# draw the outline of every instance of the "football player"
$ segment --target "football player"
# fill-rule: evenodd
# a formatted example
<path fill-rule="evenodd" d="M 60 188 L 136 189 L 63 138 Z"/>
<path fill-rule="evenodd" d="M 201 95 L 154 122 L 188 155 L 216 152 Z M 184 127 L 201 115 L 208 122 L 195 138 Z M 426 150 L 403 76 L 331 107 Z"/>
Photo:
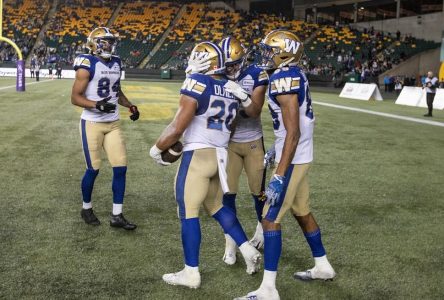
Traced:
<path fill-rule="evenodd" d="M 269 79 L 268 96 L 269 109 L 273 120 L 273 125 L 276 138 L 275 145 L 277 166 L 265 192 L 267 202 L 264 208 L 262 224 L 264 231 L 264 274 L 262 283 L 258 289 L 239 299 L 264 299 L 269 300 L 280 299 L 275 283 L 277 274 L 277 269 L 282 247 L 281 226 L 281 220 L 289 209 L 300 226 L 311 249 L 315 264 L 314 268 L 303 272 L 294 273 L 294 277 L 303 280 L 321 279 L 326 280 L 333 279 L 335 272 L 329 262 L 321 238 L 321 232 L 309 208 L 309 198 L 308 171 L 313 158 L 313 139 L 314 119 L 308 82 L 306 76 L 297 65 L 303 53 L 303 45 L 296 35 L 291 32 L 283 30 L 275 30 L 266 35 L 260 45 L 262 49 L 263 67 L 273 72 Z"/>
<path fill-rule="evenodd" d="M 246 65 L 247 54 L 244 45 L 239 41 L 233 37 L 228 37 L 221 40 L 220 44 L 225 60 L 225 73 L 227 78 L 231 80 L 225 87 L 232 93 L 233 89 L 240 88 L 244 90 L 246 94 L 251 95 L 251 100 L 258 109 L 252 113 L 249 107 L 249 116 L 244 109 L 240 109 L 239 113 L 234 123 L 236 127 L 231 137 L 228 149 L 228 164 L 227 168 L 228 182 L 230 193 L 225 194 L 223 198 L 223 205 L 229 207 L 236 213 L 235 201 L 238 189 L 239 178 L 243 169 L 245 169 L 248 181 L 249 189 L 254 201 L 258 222 L 255 233 L 250 243 L 258 249 L 262 247 L 263 243 L 263 234 L 261 222 L 264 203 L 262 195 L 264 190 L 265 176 L 263 161 L 264 159 L 264 153 L 263 136 L 260 115 L 264 103 L 266 88 L 268 84 L 268 77 L 266 72 L 253 64 Z M 226 243 L 225 252 L 223 258 L 224 262 L 232 266 L 236 261 L 236 245 L 229 235 L 225 233 Z"/>
<path fill-rule="evenodd" d="M 110 226 L 133 230 L 137 226 L 124 218 L 122 211 L 125 189 L 127 165 L 126 148 L 120 126 L 118 104 L 128 108 L 132 114 L 130 118 L 134 121 L 140 117 L 137 107 L 130 102 L 121 90 L 120 84 L 121 68 L 121 59 L 117 56 L 113 55 L 117 38 L 106 27 L 100 27 L 93 30 L 88 37 L 86 46 L 90 53 L 80 55 L 75 59 L 74 66 L 76 74 L 71 97 L 72 104 L 84 108 L 80 119 L 80 133 L 86 165 L 86 171 L 82 180 L 81 187 L 83 198 L 83 207 L 81 211 L 81 217 L 87 224 L 99 226 L 100 222 L 92 210 L 91 196 L 95 180 L 99 172 L 101 161 L 101 153 L 103 148 L 113 169 L 112 189 L 113 193 L 113 206 L 110 218 Z"/>
<path fill-rule="evenodd" d="M 196 45 L 191 53 L 191 64 L 208 64 L 207 68 L 203 70 L 198 66 L 191 71 L 182 86 L 178 111 L 172 122 L 166 127 L 157 141 L 150 151 L 151 156 L 158 164 L 169 165 L 162 160 L 161 153 L 173 145 L 183 136 L 183 152 L 180 164 L 178 168 L 175 180 L 175 196 L 178 207 L 178 213 L 181 223 L 181 233 L 185 265 L 184 269 L 176 273 L 167 274 L 163 275 L 163 280 L 169 284 L 186 286 L 192 288 L 199 288 L 201 281 L 199 269 L 199 252 L 201 237 L 199 214 L 199 209 L 203 205 L 208 214 L 218 221 L 224 231 L 230 235 L 239 247 L 247 266 L 247 273 L 252 274 L 258 271 L 261 255 L 254 247 L 249 244 L 246 236 L 236 216 L 231 209 L 222 205 L 222 196 L 228 189 L 226 174 L 227 147 L 230 138 L 231 124 L 236 115 L 239 104 L 238 100 L 223 88 L 227 81 L 223 76 L 224 68 L 223 56 L 220 47 L 211 42 L 203 42 Z"/>

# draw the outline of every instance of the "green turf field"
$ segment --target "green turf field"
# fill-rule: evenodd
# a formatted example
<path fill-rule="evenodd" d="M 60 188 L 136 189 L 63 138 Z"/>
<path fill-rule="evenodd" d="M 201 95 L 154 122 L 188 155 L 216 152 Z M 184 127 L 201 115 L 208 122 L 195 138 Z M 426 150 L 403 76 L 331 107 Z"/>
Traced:
<path fill-rule="evenodd" d="M 93 205 L 103 225 L 97 227 L 87 226 L 80 218 L 81 199 L 80 182 L 84 169 L 78 126 L 80 111 L 70 104 L 71 80 L 61 80 L 29 85 L 25 93 L 16 93 L 14 88 L 1 88 L 16 84 L 12 79 L 0 79 L 0 195 L 0 299 L 231 299 L 257 288 L 262 280 L 262 272 L 252 277 L 247 275 L 240 254 L 236 266 L 228 267 L 222 261 L 224 243 L 223 234 L 214 220 L 202 214 L 202 234 L 201 257 L 202 287 L 198 290 L 169 286 L 161 280 L 162 274 L 180 270 L 183 266 L 180 232 L 173 192 L 173 179 L 177 165 L 164 168 L 158 167 L 148 155 L 148 150 L 175 112 L 180 84 L 125 81 L 122 86 L 129 99 L 139 106 L 142 116 L 138 122 L 129 121 L 126 111 L 122 115 L 129 160 L 126 197 L 124 210 L 126 217 L 140 226 L 134 233 L 108 227 L 108 215 L 112 207 L 111 168 L 105 159 L 97 179 L 93 195 Z M 278 278 L 278 287 L 282 299 L 444 299 L 444 211 L 443 170 L 444 128 L 315 105 L 316 122 L 315 137 L 315 161 L 310 172 L 312 209 L 321 227 L 328 256 L 338 275 L 334 281 L 305 283 L 293 280 L 292 273 L 312 267 L 309 249 L 296 223 L 288 215 L 283 222 L 283 249 Z M 391 100 L 381 103 L 338 99 L 337 95 L 312 92 L 314 100 L 421 118 L 426 110 L 395 105 Z M 237 202 L 240 220 L 250 237 L 254 231 L 256 224 L 252 201 L 248 195 L 246 184 L 242 181 L 242 191 Z M 266 147 L 272 143 L 273 137 L 269 114 L 263 113 Z M 436 111 L 433 120 L 444 122 L 444 112 Z"/>

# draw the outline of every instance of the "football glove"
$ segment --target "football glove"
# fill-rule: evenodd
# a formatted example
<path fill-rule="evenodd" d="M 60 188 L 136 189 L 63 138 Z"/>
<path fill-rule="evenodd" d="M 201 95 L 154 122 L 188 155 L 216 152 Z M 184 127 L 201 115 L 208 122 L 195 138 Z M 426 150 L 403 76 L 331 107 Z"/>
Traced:
<path fill-rule="evenodd" d="M 111 96 L 110 96 L 96 102 L 96 107 L 99 111 L 107 113 L 114 113 L 116 108 L 116 105 L 112 103 L 108 103 L 108 102 L 111 98 Z"/>
<path fill-rule="evenodd" d="M 163 161 L 161 156 L 162 150 L 160 150 L 155 144 L 150 150 L 150 155 L 154 160 L 154 161 L 160 165 L 165 166 L 167 166 L 171 164 L 171 163 Z"/>
<path fill-rule="evenodd" d="M 275 164 L 276 151 L 275 150 L 275 144 L 273 144 L 267 151 L 264 156 L 264 167 L 267 168 L 273 168 Z"/>
<path fill-rule="evenodd" d="M 139 119 L 140 114 L 138 110 L 137 106 L 133 105 L 131 105 L 129 109 L 130 114 L 131 112 L 130 119 L 133 121 L 135 121 Z"/>
<path fill-rule="evenodd" d="M 185 71 L 186 75 L 188 76 L 195 73 L 200 73 L 209 69 L 211 62 L 208 58 L 202 57 L 197 57 L 193 59 L 191 57 L 188 61 L 188 65 Z"/>
<path fill-rule="evenodd" d="M 267 203 L 271 206 L 273 206 L 277 205 L 280 199 L 280 196 L 283 191 L 285 178 L 286 177 L 275 174 L 269 183 L 269 184 L 265 192 L 265 195 L 267 199 Z"/>
<path fill-rule="evenodd" d="M 248 107 L 252 102 L 247 91 L 246 91 L 237 83 L 233 81 L 229 80 L 224 86 L 224 89 L 235 97 L 240 100 L 243 107 Z"/>

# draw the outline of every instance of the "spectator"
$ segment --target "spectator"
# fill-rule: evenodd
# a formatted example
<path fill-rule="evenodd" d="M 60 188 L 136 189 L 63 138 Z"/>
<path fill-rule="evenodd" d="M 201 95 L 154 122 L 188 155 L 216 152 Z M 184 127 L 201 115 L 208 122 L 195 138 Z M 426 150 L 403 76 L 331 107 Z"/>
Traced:
<path fill-rule="evenodd" d="M 436 91 L 437 86 L 438 88 L 438 78 L 434 76 L 432 71 L 429 71 L 426 78 L 424 82 L 423 88 L 427 89 L 426 90 L 427 103 L 428 109 L 428 113 L 423 116 L 427 117 L 432 117 L 433 106 L 433 102 L 435 97 Z"/>

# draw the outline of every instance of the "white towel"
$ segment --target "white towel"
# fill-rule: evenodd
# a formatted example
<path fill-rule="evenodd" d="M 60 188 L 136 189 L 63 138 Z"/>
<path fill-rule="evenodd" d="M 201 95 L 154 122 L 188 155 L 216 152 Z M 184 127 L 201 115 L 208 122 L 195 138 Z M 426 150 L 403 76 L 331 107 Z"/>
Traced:
<path fill-rule="evenodd" d="M 217 147 L 216 150 L 217 159 L 219 176 L 221 186 L 224 194 L 229 193 L 229 189 L 227 181 L 227 175 L 226 170 L 228 159 L 228 153 L 226 149 L 225 148 Z"/>

